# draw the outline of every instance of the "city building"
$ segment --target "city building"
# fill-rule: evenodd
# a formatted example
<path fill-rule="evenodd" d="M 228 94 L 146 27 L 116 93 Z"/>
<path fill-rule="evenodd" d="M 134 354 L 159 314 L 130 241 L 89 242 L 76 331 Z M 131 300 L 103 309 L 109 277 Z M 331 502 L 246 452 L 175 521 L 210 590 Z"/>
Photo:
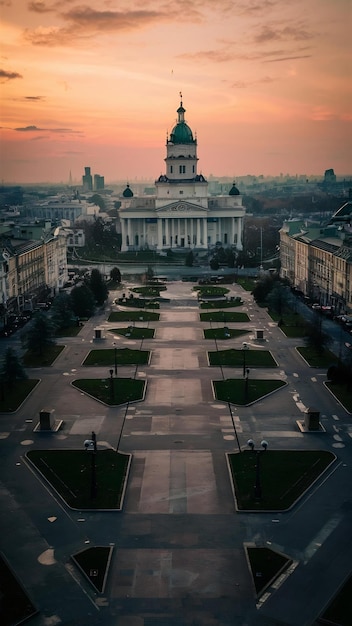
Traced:
<path fill-rule="evenodd" d="M 86 191 L 92 191 L 93 187 L 93 179 L 91 173 L 91 168 L 89 167 L 85 167 L 85 173 L 82 177 L 82 182 L 83 190 Z"/>
<path fill-rule="evenodd" d="M 99 207 L 91 203 L 80 197 L 79 192 L 72 194 L 62 194 L 50 197 L 43 201 L 35 202 L 31 204 L 26 204 L 21 210 L 21 216 L 33 220 L 48 220 L 59 225 L 63 219 L 67 225 L 73 226 L 77 220 L 88 220 L 92 221 L 99 212 Z"/>
<path fill-rule="evenodd" d="M 25 310 L 33 310 L 38 302 L 43 302 L 49 297 L 55 297 L 68 279 L 66 233 L 61 227 L 51 228 L 46 224 L 42 229 L 42 236 L 35 239 L 28 236 L 30 233 L 24 229 L 16 228 L 3 233 L 0 237 L 0 243 L 2 252 L 0 262 L 0 287 L 1 291 L 0 324 L 5 325 L 7 316 L 11 314 L 18 314 Z"/>
<path fill-rule="evenodd" d="M 348 200 L 338 209 L 324 227 L 316 226 L 308 226 L 303 220 L 290 220 L 286 221 L 280 231 L 280 248 L 281 276 L 288 279 L 291 285 L 321 306 L 332 306 L 336 313 L 352 313 L 352 200 Z"/>
<path fill-rule="evenodd" d="M 104 190 L 105 186 L 104 180 L 104 176 L 98 175 L 100 174 L 95 174 L 94 177 L 94 189 L 95 191 L 99 191 Z"/>
<path fill-rule="evenodd" d="M 137 250 L 150 248 L 159 251 L 182 249 L 209 249 L 220 244 L 225 248 L 232 248 L 238 251 L 242 250 L 243 222 L 246 210 L 242 203 L 242 197 L 234 182 L 227 195 L 210 196 L 207 181 L 198 170 L 197 140 L 185 119 L 185 111 L 182 101 L 177 111 L 178 119 L 166 142 L 166 172 L 155 181 L 155 194 L 136 196 L 128 183 L 120 199 L 119 219 L 122 243 L 121 251 Z"/>

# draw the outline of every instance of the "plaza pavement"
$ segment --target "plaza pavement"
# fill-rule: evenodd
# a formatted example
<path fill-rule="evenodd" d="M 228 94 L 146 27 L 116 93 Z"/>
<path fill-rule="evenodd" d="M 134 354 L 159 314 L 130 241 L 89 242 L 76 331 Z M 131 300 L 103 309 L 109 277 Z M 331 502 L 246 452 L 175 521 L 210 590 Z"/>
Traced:
<path fill-rule="evenodd" d="M 78 625 L 159 626 L 310 626 L 350 572 L 352 552 L 350 537 L 352 506 L 350 485 L 351 435 L 350 417 L 322 385 L 326 372 L 310 369 L 295 351 L 296 340 L 287 339 L 267 314 L 239 285 L 232 285 L 230 295 L 243 297 L 244 305 L 237 310 L 249 312 L 250 322 L 227 326 L 250 329 L 250 333 L 232 341 L 204 340 L 203 329 L 210 325 L 199 321 L 200 309 L 191 283 L 169 282 L 166 294 L 170 301 L 161 304 L 159 322 L 148 322 L 156 330 L 154 339 L 134 342 L 108 331 L 124 324 L 108 323 L 109 311 L 117 309 L 112 296 L 106 309 L 87 322 L 77 337 L 62 340 L 66 347 L 51 368 L 40 368 L 30 373 L 42 381 L 15 415 L 1 414 L 0 546 L 40 613 L 30 620 L 34 626 Z M 242 447 L 250 437 L 258 443 L 265 437 L 273 449 L 323 448 L 334 451 L 338 458 L 328 475 L 288 513 L 237 514 L 224 455 L 237 449 L 234 424 Z M 92 430 L 96 431 L 99 449 L 109 446 L 134 454 L 122 513 L 70 511 L 41 483 L 25 462 L 24 453 L 33 447 L 80 448 Z M 149 366 L 118 367 L 118 377 L 133 376 L 148 381 L 145 401 L 122 407 L 106 407 L 69 385 L 75 378 L 107 376 L 100 368 L 82 368 L 82 363 L 90 348 L 111 347 L 114 341 L 120 346 L 152 351 Z M 229 406 L 214 399 L 210 381 L 242 376 L 242 369 L 208 367 L 207 351 L 240 346 L 245 339 L 252 348 L 270 349 L 279 366 L 276 370 L 250 370 L 250 377 L 284 378 L 289 384 L 275 394 L 248 407 Z M 293 568 L 257 602 L 245 555 L 244 543 L 267 546 L 285 553 L 293 559 Z M 72 566 L 70 555 L 91 545 L 111 545 L 115 547 L 105 594 L 96 594 Z M 326 434 L 302 434 L 295 424 L 308 406 L 318 407 Z M 53 408 L 65 424 L 57 434 L 32 433 L 42 408 Z M 255 328 L 264 329 L 264 341 L 255 340 Z M 102 328 L 104 340 L 94 341 L 96 327 Z"/>

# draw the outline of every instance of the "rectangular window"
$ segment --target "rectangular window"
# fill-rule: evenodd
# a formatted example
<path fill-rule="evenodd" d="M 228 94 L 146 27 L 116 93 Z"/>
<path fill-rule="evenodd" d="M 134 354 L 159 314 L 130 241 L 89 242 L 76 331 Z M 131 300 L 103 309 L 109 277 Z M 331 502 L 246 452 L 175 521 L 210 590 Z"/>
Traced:
<path fill-rule="evenodd" d="M 181 174 L 185 174 L 186 170 L 186 166 L 184 165 L 180 165 L 179 168 L 179 173 Z"/>
<path fill-rule="evenodd" d="M 173 167 L 171 164 L 170 169 L 170 173 L 173 173 Z"/>

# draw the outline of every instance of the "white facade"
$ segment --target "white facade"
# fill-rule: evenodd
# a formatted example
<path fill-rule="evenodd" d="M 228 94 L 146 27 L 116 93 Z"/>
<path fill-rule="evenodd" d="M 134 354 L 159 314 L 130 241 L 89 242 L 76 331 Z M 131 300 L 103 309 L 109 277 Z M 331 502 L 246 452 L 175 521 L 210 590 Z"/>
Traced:
<path fill-rule="evenodd" d="M 159 177 L 156 183 L 156 195 L 135 197 L 128 185 L 122 196 L 119 214 L 122 242 L 121 251 L 151 248 L 160 251 L 171 249 L 207 249 L 220 242 L 224 248 L 233 248 L 238 251 L 242 250 L 243 220 L 246 211 L 242 204 L 242 197 L 234 185 L 228 196 L 208 196 L 208 184 L 203 175 L 197 173 L 197 142 L 184 118 L 185 111 L 181 102 L 178 112 L 178 121 L 166 142 L 166 174 Z"/>

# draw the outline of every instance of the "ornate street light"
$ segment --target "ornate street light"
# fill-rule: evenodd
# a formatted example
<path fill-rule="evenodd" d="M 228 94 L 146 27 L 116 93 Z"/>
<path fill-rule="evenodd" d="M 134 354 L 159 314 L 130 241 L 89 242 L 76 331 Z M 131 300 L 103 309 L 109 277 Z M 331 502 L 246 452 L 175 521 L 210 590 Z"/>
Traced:
<path fill-rule="evenodd" d="M 256 473 L 254 489 L 254 495 L 256 500 L 260 500 L 262 496 L 261 478 L 260 471 L 260 461 L 261 453 L 266 451 L 268 446 L 268 442 L 266 440 L 262 440 L 260 446 L 261 444 L 262 449 L 255 450 L 255 442 L 250 438 L 247 442 L 247 444 L 256 455 L 256 462 L 255 471 Z"/>
<path fill-rule="evenodd" d="M 112 369 L 109 370 L 110 376 L 110 390 L 111 400 L 113 403 L 114 399 L 114 383 L 113 376 L 114 370 Z"/>
<path fill-rule="evenodd" d="M 97 497 L 97 493 L 96 470 L 96 456 L 97 452 L 96 435 L 94 431 L 92 431 L 90 440 L 84 440 L 84 446 L 86 450 L 91 452 L 91 498 L 94 499 Z"/>
<path fill-rule="evenodd" d="M 248 344 L 245 342 L 244 341 L 242 345 L 243 359 L 243 377 L 245 377 L 246 373 L 246 352 L 249 348 Z"/>

